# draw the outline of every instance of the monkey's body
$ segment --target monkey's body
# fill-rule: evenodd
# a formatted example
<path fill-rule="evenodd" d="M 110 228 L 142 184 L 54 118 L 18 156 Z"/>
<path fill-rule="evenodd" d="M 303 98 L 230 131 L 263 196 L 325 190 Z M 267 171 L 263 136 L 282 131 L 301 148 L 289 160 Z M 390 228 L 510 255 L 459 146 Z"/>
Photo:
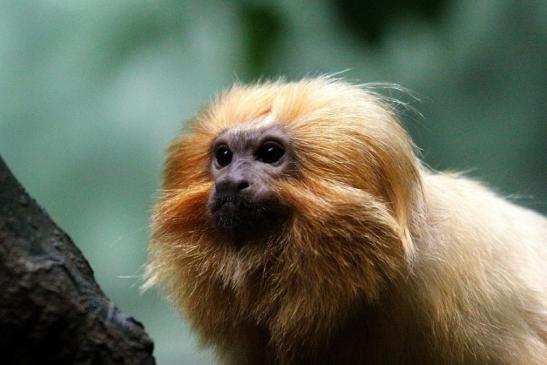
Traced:
<path fill-rule="evenodd" d="M 544 217 L 506 202 L 475 183 L 459 177 L 423 173 L 423 179 L 426 207 L 421 225 L 413 235 L 416 251 L 406 274 L 393 284 L 374 305 L 363 305 L 360 317 L 351 320 L 345 333 L 333 347 L 334 357 L 323 356 L 324 364 L 354 363 L 373 364 L 545 364 L 547 359 L 547 224 Z"/>
<path fill-rule="evenodd" d="M 431 173 L 421 166 L 414 154 L 412 144 L 385 103 L 369 92 L 341 82 L 325 79 L 318 79 L 289 84 L 278 83 L 234 88 L 191 121 L 190 132 L 172 144 L 167 162 L 164 186 L 166 191 L 156 207 L 149 284 L 162 283 L 198 333 L 204 345 L 214 347 L 223 364 L 503 364 L 542 365 L 547 363 L 547 220 L 540 215 L 507 202 L 476 183 L 462 177 Z"/>

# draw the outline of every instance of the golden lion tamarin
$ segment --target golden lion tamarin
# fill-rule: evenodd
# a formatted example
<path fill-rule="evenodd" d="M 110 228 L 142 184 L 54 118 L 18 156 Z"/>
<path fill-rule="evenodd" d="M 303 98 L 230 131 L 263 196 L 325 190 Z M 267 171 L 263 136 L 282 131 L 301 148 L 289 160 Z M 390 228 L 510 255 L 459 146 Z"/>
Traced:
<path fill-rule="evenodd" d="M 249 86 L 236 85 L 205 108 L 187 125 L 186 132 L 171 144 L 166 162 L 163 191 L 154 210 L 147 286 L 162 284 L 194 328 L 203 344 L 214 348 L 222 364 L 547 364 L 547 219 L 504 200 L 477 183 L 454 174 L 431 173 L 416 157 L 413 144 L 398 122 L 393 107 L 370 90 L 326 77 L 292 82 L 270 82 Z"/>

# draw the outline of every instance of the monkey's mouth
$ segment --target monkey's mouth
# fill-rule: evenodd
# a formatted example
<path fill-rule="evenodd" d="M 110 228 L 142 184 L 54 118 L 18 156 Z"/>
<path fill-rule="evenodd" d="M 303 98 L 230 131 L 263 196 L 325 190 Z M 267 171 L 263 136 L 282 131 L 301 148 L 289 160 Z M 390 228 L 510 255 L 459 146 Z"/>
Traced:
<path fill-rule="evenodd" d="M 253 210 L 249 206 L 242 201 L 228 200 L 216 202 L 212 208 L 213 217 L 218 228 L 227 229 L 233 229 L 241 225 L 245 222 L 244 217 L 250 215 L 248 211 Z"/>
<path fill-rule="evenodd" d="M 286 217 L 286 208 L 282 207 L 276 199 L 267 199 L 259 201 L 252 201 L 236 195 L 223 195 L 214 195 L 210 206 L 210 210 L 215 227 L 222 233 L 228 234 L 237 237 L 242 240 L 255 239 L 259 239 L 265 235 L 271 235 L 272 232 L 279 228 Z"/>

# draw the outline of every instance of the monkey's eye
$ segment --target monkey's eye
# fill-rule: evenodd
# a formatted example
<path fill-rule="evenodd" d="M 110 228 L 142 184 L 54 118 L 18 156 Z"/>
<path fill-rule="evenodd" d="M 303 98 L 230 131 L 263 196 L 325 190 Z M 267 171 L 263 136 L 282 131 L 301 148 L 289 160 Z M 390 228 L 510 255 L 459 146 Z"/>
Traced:
<path fill-rule="evenodd" d="M 268 141 L 261 146 L 257 152 L 257 159 L 265 163 L 271 164 L 276 162 L 284 155 L 285 151 L 281 145 L 276 142 Z"/>
<path fill-rule="evenodd" d="M 214 154 L 216 160 L 219 165 L 223 167 L 226 166 L 231 163 L 233 154 L 231 150 L 226 146 L 221 146 L 216 149 Z"/>

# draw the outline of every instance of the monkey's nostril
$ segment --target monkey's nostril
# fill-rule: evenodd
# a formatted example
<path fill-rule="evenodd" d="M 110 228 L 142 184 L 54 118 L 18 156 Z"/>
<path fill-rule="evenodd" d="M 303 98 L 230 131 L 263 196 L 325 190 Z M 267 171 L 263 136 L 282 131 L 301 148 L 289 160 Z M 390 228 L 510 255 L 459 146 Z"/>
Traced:
<path fill-rule="evenodd" d="M 249 186 L 248 182 L 242 182 L 237 186 L 238 188 L 238 190 L 243 190 L 249 187 Z"/>

